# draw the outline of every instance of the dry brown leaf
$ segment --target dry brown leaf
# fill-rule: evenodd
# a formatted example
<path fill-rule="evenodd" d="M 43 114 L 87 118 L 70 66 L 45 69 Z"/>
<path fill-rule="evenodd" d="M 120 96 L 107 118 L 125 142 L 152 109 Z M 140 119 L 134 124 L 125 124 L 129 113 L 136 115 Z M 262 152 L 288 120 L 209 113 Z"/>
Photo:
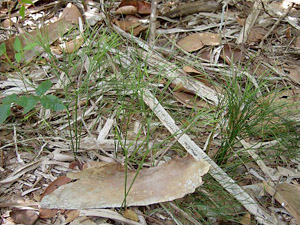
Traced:
<path fill-rule="evenodd" d="M 138 215 L 132 210 L 128 209 L 124 211 L 123 216 L 128 219 L 138 222 L 139 220 Z"/>
<path fill-rule="evenodd" d="M 185 51 L 190 52 L 196 51 L 202 48 L 204 45 L 200 38 L 198 34 L 194 34 L 187 36 L 182 39 L 177 43 L 179 47 L 180 47 L 185 50 Z"/>
<path fill-rule="evenodd" d="M 61 47 L 65 53 L 71 54 L 72 53 L 76 51 L 81 47 L 84 42 L 84 39 L 82 37 L 78 37 L 80 38 L 77 38 L 73 40 L 69 41 L 63 45 Z"/>
<path fill-rule="evenodd" d="M 275 189 L 270 185 L 267 183 L 265 183 L 265 187 L 267 191 L 270 195 L 274 195 L 275 194 L 275 198 L 282 206 L 286 208 L 286 210 L 298 221 L 296 222 L 300 224 L 300 210 L 299 212 L 300 206 L 300 186 L 295 184 L 282 183 L 277 185 L 276 193 L 275 193 Z"/>
<path fill-rule="evenodd" d="M 78 210 L 71 210 L 67 212 L 66 211 L 66 215 L 67 217 L 65 221 L 64 221 L 66 224 L 71 222 L 75 220 L 75 219 L 79 217 L 80 213 Z"/>
<path fill-rule="evenodd" d="M 245 225 L 250 225 L 251 223 L 251 215 L 248 213 L 246 213 L 242 218 L 240 221 L 240 224 Z"/>
<path fill-rule="evenodd" d="M 194 108 L 196 107 L 203 108 L 208 106 L 208 103 L 201 99 L 199 99 L 194 95 L 189 93 L 176 91 L 172 93 L 173 94 L 176 100 L 183 104 L 184 105 L 188 108 Z"/>
<path fill-rule="evenodd" d="M 300 70 L 299 66 L 295 65 L 291 65 L 288 67 L 283 68 L 289 72 L 287 75 L 287 76 L 291 78 L 291 80 L 297 83 L 300 83 Z"/>
<path fill-rule="evenodd" d="M 300 36 L 298 36 L 295 41 L 295 47 L 300 48 Z"/>
<path fill-rule="evenodd" d="M 117 14 L 132 15 L 133 15 L 137 13 L 137 9 L 136 7 L 131 5 L 126 5 L 128 6 L 123 6 L 119 8 L 114 12 Z"/>
<path fill-rule="evenodd" d="M 69 173 L 68 177 L 78 180 L 62 186 L 57 189 L 51 194 L 44 197 L 41 202 L 41 207 L 48 208 L 81 209 L 94 208 L 121 207 L 124 199 L 125 168 L 118 164 L 109 164 L 99 168 L 91 168 L 75 173 Z M 126 199 L 126 205 L 131 206 L 148 205 L 160 202 L 169 201 L 180 198 L 189 193 L 194 192 L 196 188 L 202 184 L 202 176 L 208 172 L 210 165 L 203 160 L 197 161 L 191 156 L 185 156 L 187 157 L 174 159 L 157 167 L 142 169 L 138 174 Z M 129 187 L 136 175 L 136 171 L 127 171 L 127 187 Z"/>
<path fill-rule="evenodd" d="M 74 23 L 78 25 L 79 19 L 77 18 L 82 17 L 77 7 L 69 3 L 63 11 L 62 15 L 59 20 L 55 22 L 45 26 L 38 30 L 19 36 L 23 49 L 27 45 L 35 42 L 40 39 L 40 36 L 42 36 L 43 40 L 47 40 L 50 42 L 46 44 L 51 44 L 70 29 L 71 29 Z M 14 37 L 4 41 L 6 47 L 6 51 L 8 56 L 10 60 L 14 60 L 14 55 L 13 44 L 16 38 Z M 39 52 L 43 52 L 45 50 L 40 46 L 36 46 L 33 50 L 25 51 L 23 59 L 26 59 L 26 61 L 31 61 L 34 56 Z M 5 59 L 4 55 L 0 59 L 6 60 Z"/>
<path fill-rule="evenodd" d="M 197 33 L 190 35 L 187 36 L 182 39 L 177 43 L 180 47 L 189 52 L 192 52 L 200 49 L 205 45 L 213 46 L 220 45 L 221 43 L 221 36 L 218 34 L 216 34 L 208 32 L 203 32 L 205 33 Z"/>
<path fill-rule="evenodd" d="M 22 224 L 31 225 L 35 223 L 35 222 L 38 218 L 38 212 L 35 210 L 31 210 L 27 209 L 25 210 L 21 209 L 13 208 L 11 212 L 10 211 L 10 216 L 16 224 Z"/>
<path fill-rule="evenodd" d="M 203 32 L 205 33 L 200 33 L 198 34 L 200 38 L 200 39 L 204 45 L 213 46 L 220 45 L 221 43 L 221 38 L 220 34 L 217 34 L 209 32 Z"/>
<path fill-rule="evenodd" d="M 238 16 L 237 17 L 237 22 L 240 26 L 244 26 L 245 24 L 246 18 L 242 18 Z"/>
<path fill-rule="evenodd" d="M 129 20 L 127 19 L 119 21 L 120 20 L 115 19 L 114 22 L 118 27 L 127 32 L 130 31 L 135 28 L 139 26 L 142 23 L 140 23 L 138 18 L 135 19 L 137 20 L 131 19 Z"/>
<path fill-rule="evenodd" d="M 202 73 L 192 67 L 188 66 L 183 66 L 183 71 L 185 71 L 187 73 L 193 73 L 200 74 Z"/>
<path fill-rule="evenodd" d="M 248 36 L 247 43 L 252 44 L 256 43 L 262 40 L 262 38 L 266 35 L 267 31 L 267 30 L 262 27 L 253 27 L 250 32 Z"/>
<path fill-rule="evenodd" d="M 239 48 L 225 44 L 223 48 L 222 53 L 220 56 L 227 64 L 231 65 L 232 63 L 236 63 L 241 61 L 243 57 L 243 54 L 240 48 Z"/>
<path fill-rule="evenodd" d="M 60 176 L 62 177 L 59 177 L 48 186 L 42 195 L 41 198 L 43 198 L 47 195 L 51 193 L 59 187 L 70 182 L 71 180 L 71 179 L 65 176 Z M 54 217 L 57 214 L 58 210 L 59 209 L 48 209 L 40 208 L 39 211 L 40 212 L 39 217 L 45 219 Z"/>
<path fill-rule="evenodd" d="M 122 1 L 119 6 L 119 8 L 125 6 L 133 6 L 137 8 L 138 8 L 138 1 L 140 0 L 122 0 Z"/>
<path fill-rule="evenodd" d="M 149 15 L 151 12 L 151 4 L 147 2 L 143 1 L 138 1 L 138 13 L 144 15 Z"/>

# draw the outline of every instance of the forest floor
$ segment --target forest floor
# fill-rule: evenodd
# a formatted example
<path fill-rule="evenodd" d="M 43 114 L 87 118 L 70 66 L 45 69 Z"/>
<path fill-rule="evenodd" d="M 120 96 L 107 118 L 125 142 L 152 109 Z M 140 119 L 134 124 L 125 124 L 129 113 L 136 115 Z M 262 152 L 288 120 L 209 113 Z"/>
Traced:
<path fill-rule="evenodd" d="M 299 91 L 300 73 L 300 2 L 296 0 L 215 1 L 211 0 L 191 1 L 168 0 L 76 1 L 21 0 L 9 1 L 3 0 L 0 7 L 0 154 L 0 224 L 177 224 L 300 224 L 300 118 Z"/>

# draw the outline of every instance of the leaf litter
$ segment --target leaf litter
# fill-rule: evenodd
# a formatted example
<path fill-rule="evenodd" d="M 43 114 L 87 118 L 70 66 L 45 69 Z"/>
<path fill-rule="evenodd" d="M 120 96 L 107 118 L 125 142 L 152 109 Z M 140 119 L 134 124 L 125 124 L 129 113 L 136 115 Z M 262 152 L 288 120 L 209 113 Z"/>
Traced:
<path fill-rule="evenodd" d="M 114 3 L 100 4 L 92 0 L 68 5 L 59 3 L 58 8 L 52 3 L 40 0 L 26 8 L 24 21 L 18 14 L 18 6 L 9 9 L 9 2 L 2 3 L 0 21 L 5 29 L 0 31 L 1 61 L 0 69 L 6 79 L 0 79 L 1 100 L 14 93 L 21 99 L 26 99 L 26 94 L 33 93 L 44 80 L 50 80 L 54 84 L 48 91 L 55 96 L 68 98 L 62 90 L 68 85 L 79 86 L 92 67 L 92 56 L 83 51 L 87 45 L 94 46 L 95 40 L 84 39 L 81 35 L 80 20 L 85 21 L 96 30 L 108 29 L 111 36 L 113 30 L 125 39 L 136 43 L 110 47 L 106 53 L 106 59 L 91 76 L 90 88 L 96 90 L 89 101 L 79 94 L 76 98 L 80 101 L 77 111 L 80 116 L 68 122 L 66 111 L 56 112 L 41 108 L 39 102 L 33 111 L 25 103 L 20 105 L 11 104 L 11 114 L 1 128 L 0 146 L 1 160 L 1 217 L 3 224 L 14 223 L 33 224 L 42 221 L 49 224 L 54 220 L 66 223 L 85 223 L 94 224 L 97 219 L 105 223 L 121 222 L 129 224 L 143 224 L 146 218 L 148 224 L 166 223 L 179 220 L 162 205 L 154 204 L 169 201 L 186 201 L 194 192 L 198 194 L 207 193 L 212 202 L 222 201 L 205 185 L 211 182 L 204 174 L 208 172 L 225 189 L 248 210 L 235 219 L 244 224 L 251 224 L 254 218 L 262 224 L 283 224 L 285 220 L 292 224 L 299 224 L 298 201 L 295 196 L 299 196 L 299 154 L 294 149 L 295 158 L 274 154 L 271 149 L 280 149 L 284 142 L 282 135 L 298 129 L 299 115 L 299 76 L 298 72 L 299 26 L 294 21 L 298 20 L 299 6 L 297 2 L 289 8 L 286 1 L 263 5 L 258 1 L 244 3 L 231 1 L 219 3 L 208 1 L 158 1 L 158 16 L 155 22 L 157 30 L 152 32 L 150 19 L 151 9 L 150 1 L 125 0 Z M 224 89 L 220 88 L 230 79 L 249 77 L 255 88 L 262 89 L 257 83 L 264 79 L 268 91 L 259 89 L 256 107 L 264 107 L 265 102 L 284 106 L 275 110 L 273 120 L 274 128 L 267 130 L 268 121 L 260 122 L 253 126 L 259 133 L 245 139 L 238 138 L 238 142 L 233 145 L 235 157 L 229 158 L 230 163 L 240 157 L 252 158 L 253 163 L 243 163 L 241 171 L 248 171 L 244 179 L 240 177 L 244 172 L 233 173 L 214 164 L 214 160 L 203 154 L 201 146 L 213 157 L 212 151 L 220 149 L 222 126 L 227 126 L 226 122 L 215 125 L 215 131 L 200 126 L 194 129 L 199 135 L 179 133 L 182 129 L 175 124 L 173 118 L 179 123 L 178 116 L 172 117 L 163 110 L 172 111 L 169 105 L 173 105 L 182 117 L 188 117 L 190 110 L 215 110 L 224 96 Z M 122 68 L 135 63 L 137 52 L 144 65 L 143 71 L 148 71 L 147 81 L 152 88 L 166 88 L 172 95 L 165 94 L 166 104 L 159 100 L 163 106 L 156 108 L 151 105 L 157 100 L 144 95 L 144 101 L 159 119 L 151 122 L 149 130 L 143 122 L 144 118 L 137 113 L 128 116 L 128 126 L 122 127 L 122 120 L 127 116 L 109 110 L 116 105 L 119 85 L 109 86 L 108 82 L 113 76 L 122 74 Z M 80 63 L 57 76 L 47 64 L 51 60 L 35 42 L 39 42 L 41 37 L 47 40 L 57 60 L 64 63 L 65 54 L 73 54 L 84 59 Z M 180 221 L 194 221 L 192 216 L 202 222 L 212 221 L 220 225 L 225 217 L 214 214 L 208 209 L 181 213 Z M 71 150 L 70 134 L 66 129 L 82 122 L 81 138 L 76 161 Z M 134 157 L 138 150 L 147 156 L 141 169 L 134 160 L 128 164 L 126 157 Z M 165 141 L 172 133 L 169 146 L 158 151 L 160 159 L 156 158 L 154 150 L 149 154 L 147 149 L 165 145 Z M 186 150 L 190 156 L 177 158 L 174 150 L 176 141 L 183 146 L 180 155 Z M 127 191 L 126 206 L 136 206 L 119 213 L 124 201 L 125 180 Z M 247 65 L 247 60 L 250 64 L 251 73 L 246 72 L 238 66 Z M 149 206 L 153 209 L 164 209 L 163 213 L 158 211 L 148 216 Z M 155 43 L 146 44 L 147 35 L 154 36 Z M 262 192 L 261 180 L 271 182 L 265 183 L 268 194 Z M 149 131 L 153 131 L 153 140 L 145 141 Z M 132 95 L 132 90 L 121 91 L 127 98 Z M 8 66 L 4 51 L 15 66 Z M 164 80 L 151 79 L 160 72 Z M 277 125 L 285 119 L 291 127 Z M 226 180 L 231 182 L 235 189 L 227 189 Z M 261 190 L 259 195 L 246 191 L 251 189 Z M 43 17 L 44 23 L 37 24 L 36 18 Z M 40 204 L 54 209 L 37 209 Z M 254 200 L 252 206 L 247 205 L 245 199 Z M 83 163 L 96 166 L 84 169 Z M 290 148 L 297 149 L 298 145 L 291 142 Z M 120 61 L 116 62 L 112 60 L 117 53 Z M 97 77 L 97 73 L 106 75 L 105 79 Z M 122 153 L 125 148 L 128 153 L 125 157 Z M 227 114 L 219 112 L 225 120 Z M 189 186 L 181 185 L 192 180 Z M 111 21 L 117 26 L 112 26 L 106 21 Z M 277 216 L 270 219 L 270 212 Z M 253 185 L 244 185 L 250 180 Z M 243 90 L 243 83 L 237 89 Z M 52 129 L 46 129 L 45 122 Z M 121 136 L 116 135 L 115 130 L 120 132 Z M 112 209 L 99 209 L 107 206 Z M 274 130 L 278 138 L 274 139 Z M 92 47 L 94 54 L 98 51 Z M 104 92 L 98 91 L 100 86 Z M 15 128 L 10 127 L 16 122 Z"/>

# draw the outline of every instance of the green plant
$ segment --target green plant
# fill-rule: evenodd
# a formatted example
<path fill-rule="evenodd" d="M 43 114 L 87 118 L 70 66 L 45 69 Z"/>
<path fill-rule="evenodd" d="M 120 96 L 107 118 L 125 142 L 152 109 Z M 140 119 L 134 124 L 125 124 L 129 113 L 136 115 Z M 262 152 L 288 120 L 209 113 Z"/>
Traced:
<path fill-rule="evenodd" d="M 18 0 L 19 5 L 21 6 L 19 10 L 19 12 L 23 19 L 25 18 L 25 6 L 26 4 L 33 5 L 33 4 L 32 0 Z"/>
<path fill-rule="evenodd" d="M 23 113 L 24 114 L 28 113 L 30 111 L 34 108 L 35 108 L 37 103 L 40 102 L 43 107 L 50 110 L 59 111 L 65 109 L 65 107 L 61 100 L 56 96 L 50 94 L 46 95 L 45 93 L 50 89 L 52 85 L 52 81 L 46 80 L 48 81 L 43 81 L 36 89 L 36 95 L 34 95 L 30 94 L 19 97 L 15 94 L 8 96 L 2 100 L 2 104 L 0 106 L 0 123 L 6 122 L 5 121 L 11 113 L 11 104 L 15 104 L 20 106 L 24 108 Z"/>

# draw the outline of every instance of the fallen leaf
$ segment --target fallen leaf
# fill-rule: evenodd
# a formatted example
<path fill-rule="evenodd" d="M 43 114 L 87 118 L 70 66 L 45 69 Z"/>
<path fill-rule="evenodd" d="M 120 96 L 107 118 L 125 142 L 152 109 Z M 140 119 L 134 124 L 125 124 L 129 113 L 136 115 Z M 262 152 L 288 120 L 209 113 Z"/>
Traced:
<path fill-rule="evenodd" d="M 20 224 L 31 225 L 35 223 L 35 222 L 38 218 L 38 212 L 35 210 L 31 210 L 27 209 L 25 210 L 21 209 L 13 208 L 11 212 L 10 211 L 10 216 L 16 224 Z"/>
<path fill-rule="evenodd" d="M 65 176 L 60 176 L 62 177 L 59 177 L 48 186 L 44 192 L 41 197 L 42 199 L 47 195 L 51 193 L 59 187 L 70 182 L 71 180 L 71 179 Z M 57 214 L 58 210 L 59 209 L 48 209 L 40 208 L 39 210 L 40 214 L 39 217 L 45 219 L 54 217 Z"/>
<path fill-rule="evenodd" d="M 262 38 L 266 35 L 267 31 L 267 30 L 262 27 L 253 27 L 250 32 L 248 36 L 247 43 L 252 44 L 256 43 L 262 40 Z"/>
<path fill-rule="evenodd" d="M 147 29 L 147 27 L 141 24 L 140 19 L 134 16 L 129 16 L 131 15 L 127 16 L 126 17 L 125 19 L 120 21 L 116 19 L 114 21 L 115 24 L 123 30 L 127 32 L 132 32 L 134 36 L 137 36 L 142 31 Z"/>
<path fill-rule="evenodd" d="M 298 66 L 294 64 L 284 68 L 284 70 L 286 70 L 290 73 L 287 73 L 287 76 L 291 78 L 291 80 L 297 83 L 300 83 L 300 73 L 299 69 L 300 70 L 299 66 Z"/>
<path fill-rule="evenodd" d="M 128 219 L 138 222 L 139 220 L 138 215 L 132 210 L 128 209 L 124 211 L 123 216 Z"/>
<path fill-rule="evenodd" d="M 182 39 L 177 43 L 180 47 L 189 52 L 192 52 L 201 49 L 204 45 L 213 46 L 220 45 L 221 43 L 221 36 L 218 34 L 216 34 L 208 32 L 203 32 L 205 33 L 197 33 L 190 35 L 187 36 Z"/>
<path fill-rule="evenodd" d="M 128 6 L 123 6 L 119 8 L 114 12 L 117 14 L 132 15 L 133 15 L 137 13 L 137 8 L 135 6 L 127 5 Z"/>
<path fill-rule="evenodd" d="M 151 14 L 151 4 L 147 2 L 143 1 L 138 1 L 138 13 L 143 15 L 147 15 Z"/>
<path fill-rule="evenodd" d="M 191 73 L 202 74 L 200 72 L 192 67 L 188 66 L 184 66 L 183 69 L 186 73 Z"/>
<path fill-rule="evenodd" d="M 119 8 L 125 6 L 133 6 L 137 8 L 138 8 L 138 1 L 140 0 L 122 0 L 122 1 L 119 6 Z"/>
<path fill-rule="evenodd" d="M 198 50 L 202 48 L 204 45 L 200 38 L 198 34 L 194 34 L 187 36 L 182 39 L 177 43 L 179 47 L 180 47 L 184 50 L 188 52 L 193 52 Z"/>
<path fill-rule="evenodd" d="M 203 100 L 198 98 L 194 95 L 189 93 L 177 91 L 174 91 L 173 94 L 176 100 L 183 104 L 184 105 L 188 108 L 196 108 L 194 107 L 204 108 L 208 106 L 208 104 Z"/>
<path fill-rule="evenodd" d="M 46 44 L 52 44 L 56 40 L 63 34 L 73 27 L 73 24 L 79 24 L 79 17 L 83 18 L 82 17 L 77 7 L 69 3 L 63 11 L 62 15 L 59 20 L 55 22 L 45 26 L 40 29 L 18 36 L 20 40 L 22 48 L 29 45 L 40 41 L 41 36 L 43 40 L 47 40 L 49 42 Z M 32 60 L 37 54 L 42 52 L 45 50 L 41 46 L 37 45 L 30 50 L 24 52 L 24 57 L 22 57 L 22 60 L 26 60 L 28 62 Z M 15 41 L 16 37 L 13 37 L 3 42 L 0 42 L 0 44 L 5 43 L 6 47 L 6 51 L 8 56 L 10 60 L 14 60 L 14 50 L 13 45 Z M 4 55 L 0 59 L 5 60 Z"/>
<path fill-rule="evenodd" d="M 246 213 L 242 218 L 240 221 L 240 224 L 245 225 L 250 225 L 251 223 L 251 215 L 248 213 Z"/>
<path fill-rule="evenodd" d="M 80 213 L 78 210 L 71 210 L 67 212 L 66 211 L 66 215 L 67 217 L 65 221 L 63 222 L 66 223 L 66 224 L 71 222 L 75 220 L 75 219 L 79 217 Z"/>
<path fill-rule="evenodd" d="M 66 53 L 70 54 L 76 51 L 81 47 L 84 42 L 84 39 L 82 37 L 78 37 L 80 38 L 77 38 L 73 40 L 69 41 L 66 43 L 62 45 L 61 46 L 61 47 L 65 53 Z"/>
<path fill-rule="evenodd" d="M 220 45 L 221 43 L 221 36 L 218 34 L 213 33 L 209 32 L 203 32 L 205 33 L 200 33 L 198 34 L 200 38 L 200 39 L 204 45 L 213 46 Z"/>
<path fill-rule="evenodd" d="M 267 191 L 270 195 L 274 195 L 275 193 L 275 198 L 282 206 L 286 208 L 286 210 L 298 221 L 296 222 L 300 224 L 300 210 L 299 212 L 300 206 L 300 186 L 295 184 L 283 183 L 278 184 L 277 187 L 276 192 L 274 188 L 270 185 L 272 184 L 264 183 Z"/>
<path fill-rule="evenodd" d="M 177 158 L 165 163 L 161 166 L 150 168 L 141 169 L 134 181 L 137 172 L 129 170 L 126 175 L 127 179 L 127 187 L 129 187 L 134 180 L 132 187 L 127 196 L 126 201 L 126 206 L 141 206 L 148 205 L 160 202 L 169 201 L 180 198 L 189 193 L 194 192 L 196 188 L 202 184 L 202 176 L 208 172 L 210 165 L 203 160 L 197 162 L 191 155 L 181 158 Z M 121 207 L 124 199 L 125 168 L 118 164 L 108 164 L 99 168 L 91 168 L 75 173 L 69 173 L 67 176 L 76 181 L 63 185 L 50 194 L 45 196 L 41 202 L 41 207 L 46 208 L 80 209 L 95 208 Z"/>
<path fill-rule="evenodd" d="M 300 36 L 298 36 L 295 41 L 295 47 L 300 48 Z"/>
<path fill-rule="evenodd" d="M 225 44 L 222 50 L 222 54 L 220 56 L 227 64 L 232 65 L 230 64 L 240 62 L 243 58 L 243 54 L 240 48 L 236 47 L 226 44 Z"/>

